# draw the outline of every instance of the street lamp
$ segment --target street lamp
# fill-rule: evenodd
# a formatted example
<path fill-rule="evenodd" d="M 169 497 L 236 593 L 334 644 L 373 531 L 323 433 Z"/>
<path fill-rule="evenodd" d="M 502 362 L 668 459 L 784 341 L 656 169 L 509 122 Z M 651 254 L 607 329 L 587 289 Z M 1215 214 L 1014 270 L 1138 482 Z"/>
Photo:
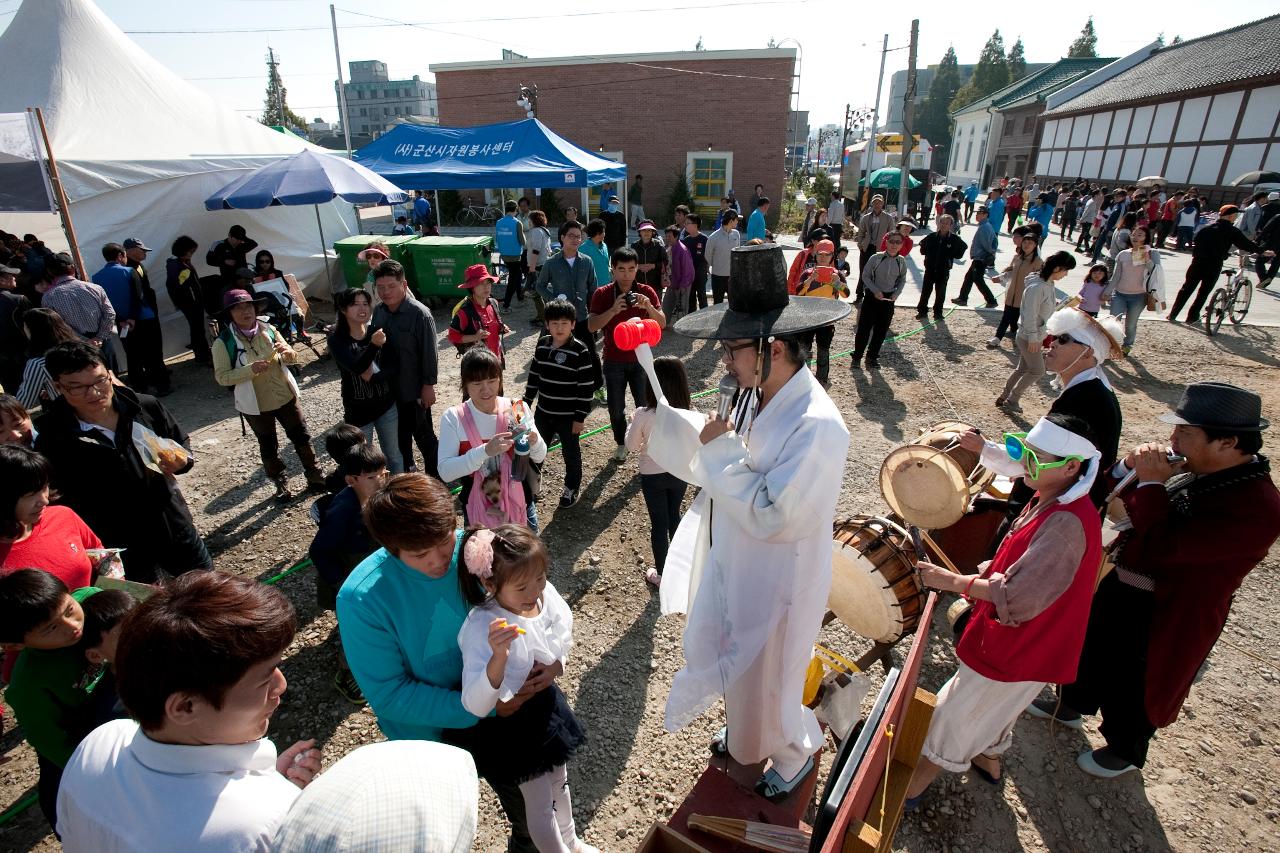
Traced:
<path fill-rule="evenodd" d="M 773 47 L 782 47 L 784 43 L 791 42 L 796 46 L 798 53 L 796 65 L 794 90 L 795 102 L 792 119 L 792 163 L 794 172 L 798 141 L 800 81 L 802 68 L 803 50 L 801 43 L 793 37 L 787 37 L 774 43 Z"/>
<path fill-rule="evenodd" d="M 519 88 L 516 101 L 516 105 L 525 110 L 527 117 L 532 119 L 537 117 L 537 106 L 538 90 L 536 85 L 526 86 L 522 84 Z"/>

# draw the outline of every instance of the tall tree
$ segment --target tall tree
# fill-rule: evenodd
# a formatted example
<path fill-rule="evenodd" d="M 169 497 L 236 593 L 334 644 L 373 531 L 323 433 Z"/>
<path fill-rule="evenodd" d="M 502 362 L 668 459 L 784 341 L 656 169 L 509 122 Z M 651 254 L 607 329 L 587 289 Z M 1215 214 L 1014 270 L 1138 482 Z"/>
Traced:
<path fill-rule="evenodd" d="M 1098 54 L 1096 49 L 1097 43 L 1097 36 L 1091 15 L 1077 38 L 1070 46 L 1067 53 L 1067 58 L 1096 58 Z"/>
<path fill-rule="evenodd" d="M 952 111 L 968 105 L 1008 85 L 1011 80 L 1002 37 L 997 29 L 985 44 L 971 78 L 957 93 L 950 106 Z"/>
<path fill-rule="evenodd" d="M 1026 63 L 1022 39 L 1019 37 L 1010 50 L 1006 60 L 1009 71 L 1010 82 L 1022 79 L 1026 74 Z"/>
<path fill-rule="evenodd" d="M 274 56 L 274 52 L 270 47 L 267 60 L 268 80 L 263 114 L 259 123 L 270 126 L 280 126 L 301 129 L 305 132 L 306 120 L 292 112 L 287 105 L 287 92 L 278 69 L 279 63 Z"/>
<path fill-rule="evenodd" d="M 950 105 L 960 88 L 960 77 L 957 57 L 953 47 L 949 47 L 936 69 L 927 94 L 916 118 L 914 132 L 929 140 L 935 148 L 942 147 L 949 149 L 952 129 L 949 114 Z"/>

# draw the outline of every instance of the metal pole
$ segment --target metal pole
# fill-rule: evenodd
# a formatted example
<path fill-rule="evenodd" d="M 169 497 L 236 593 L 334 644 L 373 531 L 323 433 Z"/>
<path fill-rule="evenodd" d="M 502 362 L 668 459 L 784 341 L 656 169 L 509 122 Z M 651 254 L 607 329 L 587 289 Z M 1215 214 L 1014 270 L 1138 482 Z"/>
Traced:
<path fill-rule="evenodd" d="M 330 8 L 337 74 L 340 116 L 344 134 L 344 138 L 348 159 L 352 158 L 352 148 L 345 88 L 336 21 L 336 9 L 331 3 Z"/>
<path fill-rule="evenodd" d="M 865 151 L 865 177 L 867 194 L 871 193 L 870 176 L 872 172 L 872 160 L 877 144 L 878 117 L 885 66 L 887 56 L 889 36 L 886 32 L 884 36 L 879 74 L 878 78 L 875 103 L 871 119 L 870 136 Z"/>
<path fill-rule="evenodd" d="M 852 120 L 851 104 L 847 103 L 844 124 L 838 158 L 841 167 L 840 172 L 840 179 L 837 185 L 837 191 L 843 198 L 843 182 L 845 175 L 845 151 L 851 126 Z"/>
<path fill-rule="evenodd" d="M 41 108 L 27 108 L 33 111 L 39 128 L 46 154 L 50 181 L 53 187 L 63 225 L 68 241 L 72 258 L 83 280 L 88 280 L 88 273 L 81 255 L 66 196 L 60 179 L 56 160 L 50 144 L 46 126 Z"/>
<path fill-rule="evenodd" d="M 902 161 L 900 168 L 899 216 L 905 216 L 907 208 L 907 195 L 909 188 L 911 154 L 915 147 L 911 127 L 916 86 L 916 69 L 919 19 L 913 19 L 909 47 L 907 84 L 904 98 L 902 144 Z"/>
<path fill-rule="evenodd" d="M 322 221 L 318 204 L 314 205 L 320 239 L 321 240 L 323 261 L 331 296 L 335 291 L 333 284 L 332 274 L 327 251 L 327 244 L 323 229 Z"/>

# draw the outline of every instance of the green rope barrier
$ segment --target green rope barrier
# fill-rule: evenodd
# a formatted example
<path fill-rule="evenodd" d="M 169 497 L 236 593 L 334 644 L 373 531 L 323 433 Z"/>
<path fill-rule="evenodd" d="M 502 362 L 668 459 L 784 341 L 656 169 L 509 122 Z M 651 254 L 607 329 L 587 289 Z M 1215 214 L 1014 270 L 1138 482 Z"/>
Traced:
<path fill-rule="evenodd" d="M 36 804 L 38 797 L 37 792 L 31 792 L 26 796 L 0 815 L 0 826 L 3 826 L 15 819 L 22 813 L 32 806 Z"/>

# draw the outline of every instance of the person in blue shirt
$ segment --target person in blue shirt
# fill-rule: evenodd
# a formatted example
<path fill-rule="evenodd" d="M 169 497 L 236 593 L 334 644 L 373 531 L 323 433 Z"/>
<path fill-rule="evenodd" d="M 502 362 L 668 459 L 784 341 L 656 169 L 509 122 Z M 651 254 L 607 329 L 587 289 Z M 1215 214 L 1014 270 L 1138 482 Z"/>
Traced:
<path fill-rule="evenodd" d="M 426 192 L 418 190 L 413 205 L 414 223 L 422 234 L 426 234 L 431 222 L 432 207 L 426 196 Z"/>
<path fill-rule="evenodd" d="M 971 219 L 979 192 L 978 183 L 976 179 L 971 181 L 964 191 L 963 214 L 963 219 L 965 224 L 969 224 Z"/>
<path fill-rule="evenodd" d="M 1042 227 L 1041 232 L 1038 237 L 1041 244 L 1049 233 L 1054 212 L 1054 205 L 1049 202 L 1047 194 L 1041 192 L 1026 212 L 1027 218 L 1040 223 Z"/>
<path fill-rule="evenodd" d="M 998 187 L 993 187 L 988 190 L 988 197 L 986 206 L 988 211 L 988 219 L 994 230 L 998 235 L 1000 224 L 1004 221 L 1006 209 L 1006 202 L 1003 196 L 1004 190 Z"/>
<path fill-rule="evenodd" d="M 507 272 L 507 282 L 503 300 L 503 308 L 510 308 L 513 298 L 524 300 L 523 287 L 526 271 L 524 256 L 525 242 L 524 226 L 517 216 L 518 204 L 514 201 L 506 201 L 504 205 L 504 216 L 495 223 L 495 244 Z"/>
<path fill-rule="evenodd" d="M 746 233 L 746 240 L 758 239 L 764 241 L 767 237 L 767 232 L 765 219 L 770 206 L 770 198 L 761 196 L 758 200 L 756 209 L 751 214 L 749 218 Z"/>
<path fill-rule="evenodd" d="M 418 473 L 397 474 L 369 498 L 363 515 L 371 536 L 384 546 L 360 563 L 345 580 L 337 596 L 337 613 L 348 663 L 384 734 L 391 740 L 445 741 L 450 730 L 471 728 L 478 720 L 462 704 L 461 688 L 463 661 L 457 638 L 470 608 L 463 594 L 458 574 L 459 547 L 464 531 L 457 528 L 452 495 L 440 480 Z M 523 798 L 518 785 L 491 782 L 513 827 L 509 851 L 535 851 L 526 823 Z M 524 686 L 511 701 L 498 703 L 496 714 L 513 714 L 526 700 L 554 682 L 564 669 L 559 663 L 534 666 Z"/>
<path fill-rule="evenodd" d="M 986 206 L 978 207 L 975 214 L 978 223 L 978 227 L 969 248 L 971 262 L 957 297 L 951 300 L 955 305 L 966 306 L 971 288 L 976 286 L 983 297 L 987 308 L 993 308 L 997 306 L 994 295 L 985 280 L 986 270 L 994 266 L 997 252 L 997 239 L 994 225 L 996 221 Z"/>
<path fill-rule="evenodd" d="M 123 330 L 132 328 L 139 317 L 142 306 L 140 294 L 136 293 L 134 288 L 136 283 L 133 271 L 127 264 L 126 252 L 119 243 L 106 243 L 101 250 L 105 265 L 91 277 L 92 282 L 101 286 L 106 293 L 115 311 L 119 328 Z"/>

